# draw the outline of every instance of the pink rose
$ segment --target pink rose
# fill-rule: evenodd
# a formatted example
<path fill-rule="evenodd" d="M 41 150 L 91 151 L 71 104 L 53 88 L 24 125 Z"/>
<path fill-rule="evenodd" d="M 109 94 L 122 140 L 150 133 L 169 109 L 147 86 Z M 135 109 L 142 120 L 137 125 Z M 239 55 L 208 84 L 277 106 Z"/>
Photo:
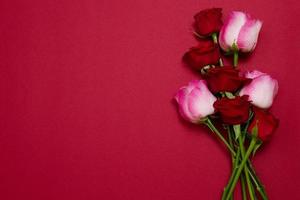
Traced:
<path fill-rule="evenodd" d="M 245 74 L 245 77 L 248 78 L 252 79 L 251 83 L 242 88 L 242 89 L 239 94 L 240 96 L 247 95 L 249 96 L 249 100 L 256 106 L 260 108 L 266 109 L 270 107 L 271 106 L 276 95 L 278 91 L 278 82 L 269 75 L 258 71 L 253 71 Z"/>
<path fill-rule="evenodd" d="M 175 98 L 179 106 L 179 111 L 183 118 L 193 123 L 197 123 L 201 121 L 201 120 L 209 115 L 214 113 L 214 109 L 213 105 L 216 100 L 216 97 L 211 93 L 207 87 L 206 82 L 203 80 L 194 80 L 189 83 L 188 86 L 185 86 L 179 89 L 179 90 L 175 96 Z"/>
<path fill-rule="evenodd" d="M 220 32 L 219 42 L 222 49 L 227 52 L 229 51 L 238 50 L 244 52 L 249 52 L 253 51 L 256 45 L 258 37 L 262 24 L 263 23 L 259 20 L 251 18 L 251 16 L 243 12 L 237 11 L 232 11 L 229 15 L 224 24 Z"/>

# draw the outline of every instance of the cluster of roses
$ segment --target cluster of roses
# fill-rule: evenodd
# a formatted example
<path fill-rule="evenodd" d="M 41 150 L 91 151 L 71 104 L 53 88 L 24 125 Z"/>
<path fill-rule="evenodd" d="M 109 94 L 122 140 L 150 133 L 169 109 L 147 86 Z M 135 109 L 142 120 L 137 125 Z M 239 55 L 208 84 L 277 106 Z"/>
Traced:
<path fill-rule="evenodd" d="M 192 81 L 186 86 L 180 88 L 175 97 L 176 101 L 178 102 L 180 114 L 187 120 L 193 123 L 205 124 L 223 141 L 231 153 L 232 163 L 232 173 L 227 185 L 223 191 L 222 200 L 229 200 L 233 198 L 233 193 L 239 180 L 241 187 L 243 200 L 249 199 L 254 200 L 259 196 L 264 200 L 268 198 L 263 185 L 256 174 L 249 158 L 260 147 L 262 143 L 269 139 L 278 125 L 278 121 L 269 111 L 278 90 L 278 82 L 269 75 L 258 71 L 247 72 L 242 74 L 237 67 L 239 53 L 247 53 L 254 50 L 262 24 L 260 20 L 254 19 L 249 15 L 243 12 L 235 11 L 231 12 L 223 25 L 222 18 L 222 9 L 218 8 L 214 8 L 201 11 L 195 15 L 195 33 L 199 42 L 198 46 L 192 48 L 184 55 L 183 60 L 191 67 L 201 72 L 202 80 L 196 80 Z M 221 54 L 232 55 L 233 59 L 233 66 L 223 66 Z M 222 130 L 217 129 L 215 124 L 220 120 L 222 124 Z M 226 137 L 221 133 L 227 132 Z"/>

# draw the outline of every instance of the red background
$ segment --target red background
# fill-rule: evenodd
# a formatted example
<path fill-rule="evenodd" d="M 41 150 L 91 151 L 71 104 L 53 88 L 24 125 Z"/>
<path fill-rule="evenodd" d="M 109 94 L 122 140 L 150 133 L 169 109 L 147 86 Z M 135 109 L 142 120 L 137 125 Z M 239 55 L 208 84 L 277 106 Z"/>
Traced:
<path fill-rule="evenodd" d="M 241 61 L 242 69 L 257 69 L 271 74 L 280 82 L 280 91 L 272 111 L 281 121 L 280 126 L 273 138 L 255 158 L 254 163 L 258 172 L 265 184 L 271 200 L 300 199 L 300 161 L 300 146 L 299 73 L 299 4 L 296 0 L 208 1 L 185 0 L 180 1 L 166 0 L 146 0 L 142 1 L 128 0 L 42 0 L 2 0 L 0 4 L 0 159 L 0 200 L 63 200 L 67 199 L 78 200 L 171 200 L 218 199 L 229 175 L 230 161 L 227 151 L 206 129 L 188 124 L 180 118 L 172 98 L 178 88 L 199 76 L 181 63 L 181 57 L 188 48 L 197 44 L 191 33 L 192 16 L 199 10 L 215 6 L 224 7 L 224 16 L 231 10 L 244 10 L 264 21 L 258 46 L 251 56 Z"/>

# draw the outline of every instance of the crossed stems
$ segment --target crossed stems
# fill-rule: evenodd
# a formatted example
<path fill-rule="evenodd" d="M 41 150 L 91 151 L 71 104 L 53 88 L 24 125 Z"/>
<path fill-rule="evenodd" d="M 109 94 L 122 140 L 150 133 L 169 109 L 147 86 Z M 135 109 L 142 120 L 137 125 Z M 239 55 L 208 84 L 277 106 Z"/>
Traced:
<path fill-rule="evenodd" d="M 228 184 L 225 188 L 222 196 L 222 200 L 228 200 L 232 199 L 232 194 L 243 170 L 245 172 L 241 177 L 241 182 L 243 198 L 244 200 L 247 199 L 245 184 L 245 178 L 247 183 L 249 193 L 251 200 L 255 200 L 255 192 L 253 186 L 253 182 L 256 188 L 256 189 L 264 200 L 268 200 L 264 187 L 260 180 L 256 174 L 254 169 L 251 163 L 248 159 L 255 147 L 257 141 L 255 137 L 251 140 L 249 147 L 245 153 L 244 144 L 245 133 L 242 135 L 239 124 L 235 131 L 239 131 L 238 139 L 239 143 L 239 147 L 235 152 L 234 147 L 232 140 L 231 133 L 232 133 L 230 129 L 228 129 L 229 133 L 229 138 L 228 136 L 229 144 L 223 136 L 213 124 L 208 117 L 204 122 L 219 138 L 226 146 L 231 153 L 233 165 L 233 171 L 229 180 Z"/>

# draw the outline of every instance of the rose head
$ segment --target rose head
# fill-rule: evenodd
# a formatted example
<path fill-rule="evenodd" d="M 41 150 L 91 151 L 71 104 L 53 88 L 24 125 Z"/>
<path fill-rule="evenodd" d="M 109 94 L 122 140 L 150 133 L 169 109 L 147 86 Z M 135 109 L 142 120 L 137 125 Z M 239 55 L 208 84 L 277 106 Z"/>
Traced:
<path fill-rule="evenodd" d="M 193 123 L 197 123 L 207 116 L 214 113 L 214 109 L 213 104 L 216 100 L 216 98 L 208 89 L 204 80 L 194 80 L 189 83 L 188 86 L 185 86 L 179 89 L 179 90 L 175 96 L 175 98 L 179 106 L 179 111 L 183 118 Z"/>
<path fill-rule="evenodd" d="M 250 102 L 248 101 L 248 97 L 246 96 L 239 97 L 237 96 L 236 98 L 230 99 L 225 97 L 217 100 L 214 104 L 215 111 L 220 114 L 221 119 L 223 123 L 232 125 L 241 124 L 247 121 L 249 116 Z"/>
<path fill-rule="evenodd" d="M 252 79 L 251 83 L 245 86 L 240 92 L 240 96 L 244 95 L 248 95 L 249 96 L 249 100 L 257 107 L 266 109 L 270 107 L 272 107 L 271 106 L 276 95 L 278 91 L 278 82 L 269 75 L 258 71 L 254 71 L 246 73 L 245 77 L 250 78 Z"/>
<path fill-rule="evenodd" d="M 223 26 L 220 32 L 219 42 L 222 49 L 227 52 L 229 51 L 238 50 L 244 52 L 249 52 L 253 51 L 256 45 L 258 37 L 262 24 L 263 23 L 259 20 L 251 18 L 251 16 L 243 12 L 236 11 L 232 11 L 228 17 L 225 21 Z"/>
<path fill-rule="evenodd" d="M 269 140 L 272 135 L 278 126 L 279 122 L 272 114 L 262 109 L 255 107 L 253 107 L 254 116 L 248 128 L 248 132 L 251 133 L 252 133 L 252 129 L 257 125 L 258 130 L 257 134 L 259 139 L 264 142 L 265 141 Z"/>
<path fill-rule="evenodd" d="M 188 52 L 187 51 L 183 57 L 183 61 L 193 68 L 199 70 L 201 70 L 204 66 L 212 64 L 218 64 L 220 56 L 219 47 L 210 40 L 201 40 L 198 42 L 200 42 L 198 46 L 190 48 Z"/>
<path fill-rule="evenodd" d="M 213 93 L 222 92 L 234 92 L 236 91 L 244 85 L 250 82 L 252 80 L 247 78 L 239 76 L 239 71 L 233 67 L 231 66 L 226 66 L 222 67 L 210 68 L 207 73 L 203 76 L 206 80 L 210 89 Z"/>
<path fill-rule="evenodd" d="M 211 8 L 213 9 L 209 9 L 203 10 L 198 13 L 194 16 L 195 22 L 194 27 L 195 25 L 196 32 L 200 35 L 204 36 L 208 36 L 212 34 L 212 33 L 216 33 L 219 32 L 222 26 L 222 19 L 221 21 L 222 15 L 222 9 L 220 8 Z"/>

